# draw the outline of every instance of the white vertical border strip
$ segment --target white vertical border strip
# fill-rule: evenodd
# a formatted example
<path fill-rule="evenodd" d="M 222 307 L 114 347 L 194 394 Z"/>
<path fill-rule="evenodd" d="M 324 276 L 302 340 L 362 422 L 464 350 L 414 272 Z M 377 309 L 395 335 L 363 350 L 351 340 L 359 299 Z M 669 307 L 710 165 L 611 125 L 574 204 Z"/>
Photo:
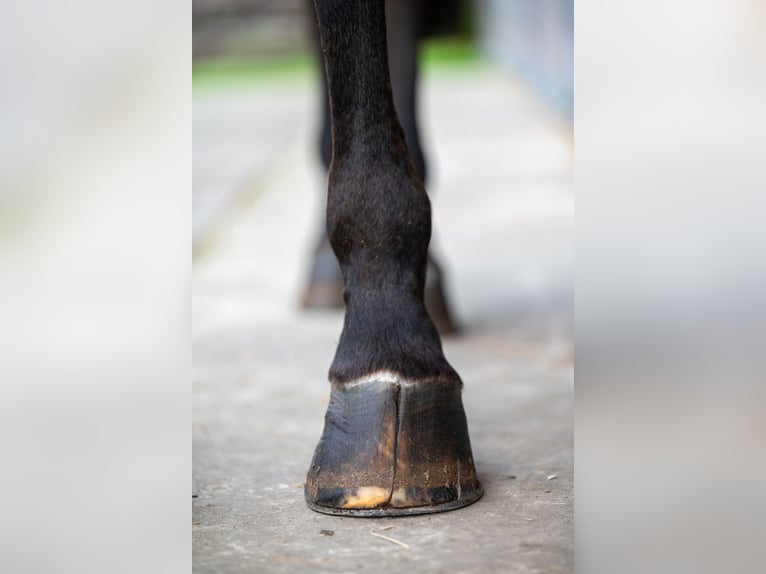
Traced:
<path fill-rule="evenodd" d="M 578 0 L 575 4 L 576 416 L 576 562 L 581 572 L 733 572 L 758 570 L 761 526 L 766 507 L 763 484 L 766 480 L 763 339 L 766 322 L 762 295 L 766 290 L 765 244 L 766 182 L 763 135 L 766 124 L 766 8 L 755 0 L 612 2 Z"/>

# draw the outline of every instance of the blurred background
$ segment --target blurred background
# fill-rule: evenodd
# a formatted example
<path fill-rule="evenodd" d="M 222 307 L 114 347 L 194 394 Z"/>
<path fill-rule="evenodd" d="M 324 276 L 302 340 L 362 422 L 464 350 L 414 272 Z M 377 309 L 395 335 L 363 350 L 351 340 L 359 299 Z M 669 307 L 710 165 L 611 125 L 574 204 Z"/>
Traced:
<path fill-rule="evenodd" d="M 464 398 L 477 468 L 486 492 L 484 500 L 459 512 L 400 522 L 388 533 L 412 548 L 374 544 L 368 530 L 385 524 L 340 520 L 307 511 L 301 486 L 321 430 L 329 391 L 327 373 L 342 326 L 343 310 L 303 310 L 300 305 L 317 237 L 323 232 L 326 177 L 319 150 L 323 89 L 315 46 L 313 5 L 305 0 L 202 0 L 194 2 L 193 123 L 193 422 L 194 444 L 193 527 L 195 568 L 201 572 L 246 570 L 257 564 L 269 571 L 287 563 L 299 569 L 379 571 L 409 567 L 427 571 L 505 571 L 512 562 L 533 571 L 568 572 L 573 567 L 573 285 L 573 2 L 560 0 L 528 1 L 424 2 L 417 108 L 434 221 L 431 249 L 445 269 L 447 295 L 461 333 L 443 338 L 446 356 L 465 381 Z M 449 544 L 460 530 L 460 544 Z"/>
<path fill-rule="evenodd" d="M 428 76 L 435 71 L 475 69 L 492 63 L 497 76 L 520 81 L 548 110 L 549 117 L 561 122 L 563 130 L 572 130 L 574 96 L 573 57 L 573 2 L 569 0 L 546 0 L 531 2 L 524 0 L 451 0 L 444 2 L 424 1 L 422 39 L 420 43 L 421 83 L 428 83 Z M 211 90 L 234 92 L 303 81 L 302 90 L 314 96 L 314 105 L 319 106 L 318 63 L 315 46 L 315 19 L 311 0 L 193 0 L 193 78 L 196 101 L 209 100 Z M 208 183 L 200 168 L 212 154 L 195 146 L 194 213 L 195 244 L 227 200 L 219 195 L 231 193 L 237 183 Z M 264 153 L 278 153 L 279 142 L 290 139 L 291 135 L 250 124 L 229 131 L 230 142 L 248 132 L 254 139 L 269 143 Z M 308 125 L 299 126 L 297 121 L 277 120 L 285 132 L 301 128 L 300 136 L 312 141 L 318 137 L 319 108 Z M 247 168 L 232 157 L 216 159 L 232 163 L 219 169 L 233 177 L 243 177 L 242 170 L 257 174 L 259 158 L 253 150 Z M 425 117 L 420 123 L 430 122 L 429 109 L 421 109 Z"/>
<path fill-rule="evenodd" d="M 441 556 L 460 572 L 489 559 L 498 571 L 571 571 L 571 504 L 567 453 L 571 440 L 571 343 L 571 125 L 564 108 L 544 93 L 541 70 L 526 72 L 489 48 L 489 27 L 496 23 L 500 47 L 510 47 L 526 33 L 474 6 L 472 44 L 436 55 L 425 42 L 420 104 L 437 226 L 435 238 L 448 272 L 448 290 L 465 335 L 443 341 L 448 358 L 461 373 L 475 459 L 487 492 L 483 501 L 456 513 L 387 523 L 330 521 L 306 511 L 299 488 L 321 428 L 327 393 L 326 373 L 340 332 L 341 313 L 301 313 L 297 304 L 325 191 L 317 155 L 318 77 L 309 65 L 266 62 L 256 53 L 245 68 L 223 64 L 224 54 L 191 60 L 198 23 L 186 3 L 139 0 L 7 3 L 0 23 L 3 119 L 0 142 L 0 314 L 2 320 L 0 450 L 3 454 L 2 572 L 188 572 L 192 561 L 189 521 L 193 530 L 195 571 L 303 571 L 309 559 L 319 572 L 415 566 L 420 571 L 445 572 Z M 764 106 L 766 95 L 766 4 L 760 0 L 648 0 L 644 2 L 577 0 L 575 17 L 577 242 L 577 570 L 590 573 L 758 572 L 762 570 L 766 426 L 763 343 L 766 321 Z M 521 2 L 497 2 L 506 12 L 517 6 L 541 28 L 542 0 Z M 196 244 L 193 270 L 189 251 L 193 154 Z M 384 533 L 411 545 L 409 551 L 368 534 L 371 527 L 391 527 Z M 189 296 L 193 299 L 194 370 L 191 367 Z M 194 438 L 193 481 L 189 478 L 190 422 Z"/>
<path fill-rule="evenodd" d="M 432 0 L 425 2 L 424 33 L 432 39 L 424 48 L 445 55 L 451 48 L 454 55 L 462 50 L 486 56 L 509 70 L 521 75 L 553 105 L 564 111 L 570 119 L 573 111 L 573 47 L 574 3 L 570 0 L 448 0 L 440 2 Z M 310 27 L 314 26 L 311 0 L 193 0 L 193 57 L 197 74 L 212 63 L 219 69 L 256 61 L 277 63 L 283 67 L 307 57 L 311 49 Z M 433 40 L 440 35 L 441 41 Z"/>

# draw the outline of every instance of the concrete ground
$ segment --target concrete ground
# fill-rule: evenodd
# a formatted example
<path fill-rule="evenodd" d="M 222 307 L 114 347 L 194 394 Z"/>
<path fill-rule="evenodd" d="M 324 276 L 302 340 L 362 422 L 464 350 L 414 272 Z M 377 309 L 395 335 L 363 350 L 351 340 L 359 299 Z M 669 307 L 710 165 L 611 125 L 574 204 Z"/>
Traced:
<path fill-rule="evenodd" d="M 340 518 L 313 513 L 304 504 L 302 484 L 321 431 L 329 390 L 327 373 L 342 326 L 342 312 L 303 312 L 298 305 L 311 246 L 319 228 L 324 178 L 314 153 L 316 85 L 310 80 L 227 91 L 207 90 L 194 95 L 195 259 L 193 269 L 193 559 L 195 572 L 572 572 L 573 564 L 572 142 L 570 132 L 516 82 L 489 67 L 434 72 L 425 77 L 422 104 L 424 133 L 433 176 L 430 181 L 436 230 L 433 243 L 448 273 L 449 292 L 464 334 L 444 339 L 445 354 L 464 380 L 464 399 L 476 466 L 486 494 L 478 503 L 453 512 L 416 517 L 377 519 Z"/>

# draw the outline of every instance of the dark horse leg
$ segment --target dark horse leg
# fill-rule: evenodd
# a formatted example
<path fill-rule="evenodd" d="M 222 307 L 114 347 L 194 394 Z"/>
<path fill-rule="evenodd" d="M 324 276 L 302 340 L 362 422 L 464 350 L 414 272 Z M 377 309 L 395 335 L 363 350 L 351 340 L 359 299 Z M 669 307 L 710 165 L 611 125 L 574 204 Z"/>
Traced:
<path fill-rule="evenodd" d="M 394 103 L 413 165 L 421 180 L 425 183 L 427 167 L 419 135 L 417 116 L 418 47 L 423 21 L 423 0 L 387 0 L 386 13 L 389 64 Z M 314 253 L 308 286 L 303 297 L 303 304 L 307 307 L 342 307 L 342 278 L 338 264 L 326 236 L 323 232 Z M 428 312 L 440 332 L 446 334 L 457 330 L 445 296 L 443 273 L 440 266 L 433 256 L 429 256 L 426 279 L 425 301 Z M 322 123 L 320 139 L 320 150 L 323 163 L 329 169 L 332 156 L 332 144 L 330 107 L 327 89 L 327 75 L 322 73 L 323 87 Z M 317 38 L 317 54 L 322 58 Z"/>
<path fill-rule="evenodd" d="M 476 476 L 461 396 L 462 381 L 443 355 L 438 333 L 423 303 L 428 247 L 431 229 L 430 201 L 413 166 L 394 107 L 388 71 L 384 0 L 315 0 L 329 89 L 332 118 L 333 154 L 328 180 L 327 233 L 343 274 L 346 312 L 343 330 L 330 372 L 331 392 L 324 430 L 308 473 L 305 492 L 308 505 L 319 512 L 365 516 L 429 513 L 461 507 L 478 499 L 482 491 Z"/>

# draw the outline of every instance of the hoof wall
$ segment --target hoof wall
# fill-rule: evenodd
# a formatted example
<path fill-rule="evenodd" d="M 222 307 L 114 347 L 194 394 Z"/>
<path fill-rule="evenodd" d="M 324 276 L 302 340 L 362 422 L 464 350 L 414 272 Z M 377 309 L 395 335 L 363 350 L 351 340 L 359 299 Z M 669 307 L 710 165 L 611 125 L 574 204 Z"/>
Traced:
<path fill-rule="evenodd" d="M 461 381 L 408 381 L 383 376 L 349 384 L 334 384 L 326 417 L 325 428 L 307 477 L 305 495 L 308 506 L 315 511 L 328 514 L 367 517 L 426 514 L 456 509 L 472 503 L 481 498 L 482 490 L 476 476 L 460 393 Z"/>
<path fill-rule="evenodd" d="M 418 500 L 419 506 L 386 506 L 370 508 L 348 508 L 341 506 L 335 506 L 307 501 L 309 508 L 320 513 L 340 516 L 367 517 L 405 516 L 410 515 L 429 514 L 448 511 L 461 508 L 469 505 L 481 498 L 483 492 L 480 486 L 472 492 L 472 496 L 463 496 L 462 498 L 444 499 L 440 496 L 435 496 L 429 504 L 422 504 L 422 498 Z"/>

